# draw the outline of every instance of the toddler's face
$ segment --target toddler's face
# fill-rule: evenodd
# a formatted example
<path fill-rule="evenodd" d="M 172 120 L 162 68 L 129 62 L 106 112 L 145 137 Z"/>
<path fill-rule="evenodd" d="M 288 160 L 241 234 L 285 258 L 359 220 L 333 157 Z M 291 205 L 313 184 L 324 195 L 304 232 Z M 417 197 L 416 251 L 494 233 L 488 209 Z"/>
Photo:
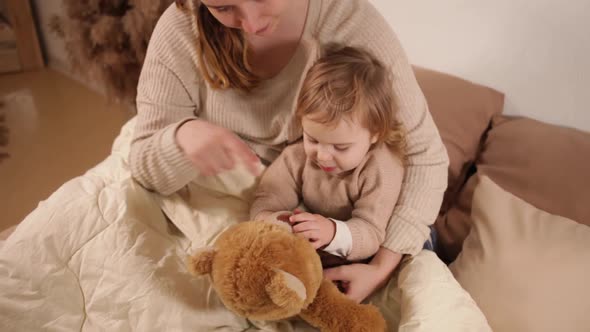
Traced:
<path fill-rule="evenodd" d="M 304 133 L 304 147 L 307 157 L 318 167 L 328 174 L 340 174 L 354 169 L 362 162 L 372 144 L 376 142 L 376 137 L 369 132 L 369 130 L 357 123 L 348 119 L 342 119 L 335 124 L 323 124 L 315 121 L 307 115 L 302 118 L 302 125 Z"/>

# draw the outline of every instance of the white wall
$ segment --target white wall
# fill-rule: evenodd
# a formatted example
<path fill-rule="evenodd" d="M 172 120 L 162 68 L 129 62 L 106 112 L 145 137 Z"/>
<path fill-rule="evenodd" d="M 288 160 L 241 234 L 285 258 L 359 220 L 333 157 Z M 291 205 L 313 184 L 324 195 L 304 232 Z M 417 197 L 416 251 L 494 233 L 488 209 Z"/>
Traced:
<path fill-rule="evenodd" d="M 506 94 L 505 113 L 531 117 L 543 121 L 577 128 L 590 131 L 590 0 L 494 0 L 370 0 L 386 18 L 398 35 L 412 63 L 453 74 L 494 88 Z"/>

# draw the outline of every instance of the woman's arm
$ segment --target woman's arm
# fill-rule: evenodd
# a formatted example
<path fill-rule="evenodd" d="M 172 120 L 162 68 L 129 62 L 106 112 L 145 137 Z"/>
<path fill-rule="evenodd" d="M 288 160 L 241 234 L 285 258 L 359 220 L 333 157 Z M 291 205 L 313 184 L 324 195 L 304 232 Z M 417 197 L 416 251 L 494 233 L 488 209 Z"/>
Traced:
<path fill-rule="evenodd" d="M 425 241 L 430 233 L 429 227 L 435 220 L 438 214 L 447 185 L 448 163 L 448 157 L 437 128 L 431 116 L 424 96 L 417 83 L 411 66 L 399 41 L 385 20 L 372 5 L 367 4 L 367 16 L 373 18 L 367 21 L 373 23 L 367 26 L 368 31 L 375 29 L 382 32 L 376 35 L 372 42 L 367 43 L 367 48 L 374 53 L 391 69 L 393 77 L 393 87 L 398 108 L 398 117 L 407 131 L 407 161 L 401 193 L 387 228 L 387 235 L 382 246 L 398 253 L 415 255 L 421 250 Z"/>
<path fill-rule="evenodd" d="M 184 77 L 188 71 L 194 77 L 199 74 L 191 56 L 194 51 L 190 49 L 187 39 L 194 38 L 190 29 L 190 20 L 173 5 L 167 9 L 159 20 L 151 37 L 138 85 L 137 100 L 137 120 L 129 157 L 129 162 L 133 177 L 146 188 L 165 194 L 170 194 L 180 189 L 197 176 L 197 172 L 176 141 L 176 133 L 181 124 L 196 117 L 197 99 L 188 93 L 187 83 Z"/>
<path fill-rule="evenodd" d="M 137 121 L 129 158 L 130 168 L 135 179 L 145 187 L 165 195 L 170 194 L 182 188 L 198 175 L 210 176 L 233 168 L 238 161 L 242 161 L 252 174 L 258 175 L 259 161 L 254 152 L 230 130 L 196 118 L 199 106 L 200 93 L 206 88 L 197 67 L 196 38 L 191 28 L 190 19 L 173 4 L 160 18 L 152 36 L 138 85 L 137 107 L 138 111 Z"/>

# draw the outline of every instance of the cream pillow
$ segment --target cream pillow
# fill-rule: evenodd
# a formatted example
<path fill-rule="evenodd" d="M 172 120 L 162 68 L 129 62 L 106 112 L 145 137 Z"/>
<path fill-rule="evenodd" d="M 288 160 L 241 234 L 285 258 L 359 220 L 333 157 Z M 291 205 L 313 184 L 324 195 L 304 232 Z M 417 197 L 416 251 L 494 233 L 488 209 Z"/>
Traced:
<path fill-rule="evenodd" d="M 540 210 L 507 192 L 486 177 L 481 177 L 475 189 L 472 208 L 473 228 L 464 242 L 462 252 L 450 268 L 461 285 L 470 293 L 485 315 L 494 331 L 536 331 L 590 331 L 590 227 Z M 586 205 L 590 202 L 579 202 Z"/>

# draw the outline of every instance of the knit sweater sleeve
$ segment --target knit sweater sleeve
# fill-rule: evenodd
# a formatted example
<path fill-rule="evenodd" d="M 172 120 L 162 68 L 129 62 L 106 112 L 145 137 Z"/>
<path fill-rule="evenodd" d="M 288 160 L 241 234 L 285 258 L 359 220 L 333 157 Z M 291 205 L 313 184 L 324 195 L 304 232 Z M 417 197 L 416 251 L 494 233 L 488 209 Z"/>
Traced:
<path fill-rule="evenodd" d="M 262 175 L 255 193 L 255 198 L 251 206 L 250 213 L 250 219 L 254 220 L 257 215 L 264 211 L 268 212 L 289 211 L 293 211 L 298 205 L 300 201 L 302 184 L 303 171 L 306 160 L 302 142 L 285 148 L 279 156 L 265 171 Z"/>
<path fill-rule="evenodd" d="M 167 9 L 159 20 L 152 35 L 140 76 L 137 95 L 137 120 L 129 156 L 130 169 L 134 178 L 146 188 L 167 195 L 179 190 L 197 176 L 197 171 L 176 143 L 175 134 L 179 126 L 186 121 L 195 118 L 198 102 L 198 94 L 189 93 L 189 86 L 194 83 L 198 71 L 196 67 L 196 54 L 192 46 L 194 42 L 189 20 L 184 13 L 173 5 Z"/>
<path fill-rule="evenodd" d="M 358 176 L 358 183 L 359 197 L 354 203 L 351 219 L 346 222 L 352 237 L 352 248 L 347 258 L 352 261 L 368 258 L 376 253 L 385 238 L 387 225 L 390 219 L 401 189 L 404 171 L 401 161 L 394 159 L 387 148 L 383 147 L 372 152 L 366 163 L 362 167 Z"/>
<path fill-rule="evenodd" d="M 387 229 L 387 233 L 382 246 L 398 253 L 415 255 L 420 251 L 430 232 L 429 227 L 436 219 L 447 184 L 448 157 L 437 128 L 429 112 L 425 98 L 418 85 L 407 57 L 397 37 L 383 17 L 367 0 L 358 0 L 346 1 L 330 0 L 324 2 L 321 16 L 323 20 L 318 27 L 321 43 L 336 42 L 367 49 L 392 71 L 393 88 L 399 118 L 407 132 L 407 146 L 408 160 L 401 192 Z"/>

